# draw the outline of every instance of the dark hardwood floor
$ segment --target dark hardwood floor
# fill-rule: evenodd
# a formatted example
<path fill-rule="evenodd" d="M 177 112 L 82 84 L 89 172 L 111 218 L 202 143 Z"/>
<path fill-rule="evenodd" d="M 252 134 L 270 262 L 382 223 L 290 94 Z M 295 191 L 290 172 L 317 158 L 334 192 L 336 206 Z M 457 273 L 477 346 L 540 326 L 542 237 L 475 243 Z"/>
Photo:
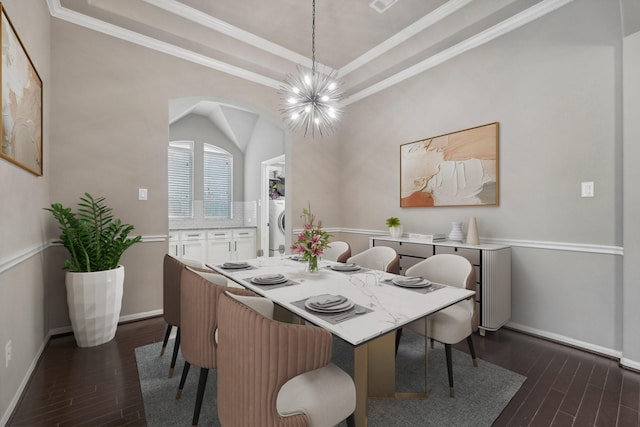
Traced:
<path fill-rule="evenodd" d="M 616 361 L 506 329 L 483 336 L 474 335 L 475 348 L 480 358 L 526 376 L 527 380 L 496 421 L 493 426 L 640 426 L 640 374 L 619 368 Z M 50 341 L 20 402 L 7 426 L 145 426 L 145 414 L 139 385 L 134 348 L 162 340 L 166 324 L 161 317 L 120 325 L 115 340 L 98 347 L 83 349 L 77 347 L 72 336 L 57 337 Z M 457 349 L 466 351 L 466 342 Z"/>

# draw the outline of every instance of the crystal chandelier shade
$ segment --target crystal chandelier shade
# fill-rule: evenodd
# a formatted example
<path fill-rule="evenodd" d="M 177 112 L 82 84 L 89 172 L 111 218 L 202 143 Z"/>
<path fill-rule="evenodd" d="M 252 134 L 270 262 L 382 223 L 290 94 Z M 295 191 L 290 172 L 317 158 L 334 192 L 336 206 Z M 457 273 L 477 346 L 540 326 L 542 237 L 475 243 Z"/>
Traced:
<path fill-rule="evenodd" d="M 315 56 L 315 0 L 313 0 L 312 29 L 312 70 L 306 70 L 301 66 L 297 65 L 297 74 L 288 74 L 279 92 L 282 99 L 281 111 L 292 130 L 297 131 L 304 130 L 305 137 L 309 132 L 313 138 L 318 131 L 321 136 L 333 130 L 334 123 L 338 120 L 342 112 L 339 103 L 342 94 L 337 77 L 337 72 L 321 73 L 317 71 Z"/>

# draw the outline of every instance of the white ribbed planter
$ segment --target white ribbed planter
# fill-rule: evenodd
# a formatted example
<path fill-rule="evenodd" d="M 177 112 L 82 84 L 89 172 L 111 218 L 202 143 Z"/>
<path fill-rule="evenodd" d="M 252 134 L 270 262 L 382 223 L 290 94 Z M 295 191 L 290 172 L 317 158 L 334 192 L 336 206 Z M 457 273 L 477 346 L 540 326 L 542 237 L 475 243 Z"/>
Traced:
<path fill-rule="evenodd" d="M 69 313 L 75 338 L 79 347 L 90 347 L 99 345 L 107 342 L 114 338 L 120 314 L 123 294 L 124 272 L 124 267 L 120 266 L 115 269 L 104 271 L 84 273 L 67 272 L 65 276 Z"/>
<path fill-rule="evenodd" d="M 389 230 L 391 237 L 395 238 L 399 238 L 402 237 L 403 231 L 403 226 L 401 225 L 397 225 L 399 226 L 389 227 Z"/>

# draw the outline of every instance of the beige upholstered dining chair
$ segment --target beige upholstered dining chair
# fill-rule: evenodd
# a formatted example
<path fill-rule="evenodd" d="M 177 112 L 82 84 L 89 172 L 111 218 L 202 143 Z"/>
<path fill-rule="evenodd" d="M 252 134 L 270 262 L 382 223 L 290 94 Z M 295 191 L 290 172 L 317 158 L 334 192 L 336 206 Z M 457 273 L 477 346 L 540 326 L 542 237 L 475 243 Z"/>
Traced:
<path fill-rule="evenodd" d="M 374 246 L 363 251 L 347 259 L 347 263 L 354 263 L 362 267 L 385 271 L 390 273 L 399 274 L 399 257 L 394 249 L 386 246 Z"/>
<path fill-rule="evenodd" d="M 458 303 L 433 314 L 428 317 L 428 331 L 425 331 L 425 322 L 421 320 L 410 323 L 407 328 L 433 340 L 443 343 L 445 347 L 450 392 L 450 396 L 454 397 L 451 345 L 466 339 L 474 366 L 477 367 L 476 357 L 473 345 L 472 334 L 478 327 L 478 315 L 474 298 Z M 462 256 L 451 254 L 439 254 L 430 257 L 411 267 L 406 272 L 406 276 L 419 276 L 434 282 L 476 291 L 476 285 L 475 270 L 469 261 Z"/>
<path fill-rule="evenodd" d="M 259 426 L 263 427 L 284 426 L 290 427 L 301 426 L 327 427 L 335 425 L 351 415 L 355 408 L 355 386 L 350 376 L 330 362 L 332 349 L 332 338 L 330 333 L 322 328 L 278 322 L 270 318 L 268 307 L 265 311 L 250 300 L 266 304 L 263 298 L 232 297 L 226 294 L 220 297 L 218 312 L 219 343 L 218 354 L 218 413 L 221 424 L 228 427 Z"/>
<path fill-rule="evenodd" d="M 329 261 L 334 261 L 344 263 L 347 259 L 351 257 L 351 250 L 350 246 L 347 242 L 341 241 L 334 241 L 330 242 L 330 246 L 324 249 L 324 253 L 322 258 Z"/>
<path fill-rule="evenodd" d="M 173 353 L 168 376 L 170 379 L 173 375 L 181 340 L 180 323 L 180 287 L 181 273 L 185 266 L 202 269 L 202 263 L 195 260 L 181 259 L 180 260 L 169 255 L 165 254 L 163 262 L 163 316 L 167 326 L 160 355 L 164 354 L 173 327 L 177 328 L 176 337 L 174 343 Z"/>
<path fill-rule="evenodd" d="M 182 339 L 181 348 L 185 363 L 176 398 L 179 399 L 191 365 L 200 366 L 200 373 L 192 424 L 197 426 L 209 370 L 217 367 L 217 345 L 215 337 L 218 324 L 217 307 L 220 296 L 226 291 L 243 295 L 255 295 L 252 291 L 226 286 L 226 280 L 223 276 L 212 273 L 202 273 L 187 267 L 182 270 L 180 296 L 180 316 Z"/>

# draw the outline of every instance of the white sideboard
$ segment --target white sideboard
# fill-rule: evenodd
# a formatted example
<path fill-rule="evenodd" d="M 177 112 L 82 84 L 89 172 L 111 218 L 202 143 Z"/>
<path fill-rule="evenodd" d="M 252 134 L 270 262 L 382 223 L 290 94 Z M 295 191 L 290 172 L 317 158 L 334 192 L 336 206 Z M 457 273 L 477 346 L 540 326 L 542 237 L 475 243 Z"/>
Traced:
<path fill-rule="evenodd" d="M 256 228 L 228 228 L 224 229 L 192 230 L 173 230 L 169 232 L 169 254 L 178 258 L 192 259 L 211 264 L 235 260 L 256 258 Z"/>
<path fill-rule="evenodd" d="M 479 314 L 479 334 L 484 335 L 486 331 L 495 331 L 509 321 L 511 314 L 511 250 L 509 246 L 489 244 L 471 245 L 456 242 L 444 241 L 437 241 L 432 243 L 406 238 L 393 238 L 389 236 L 370 237 L 370 246 L 386 246 L 394 248 L 400 257 L 400 273 L 403 274 L 411 266 L 435 254 L 450 253 L 460 255 L 468 259 L 476 270 L 477 287 L 476 302 Z"/>

